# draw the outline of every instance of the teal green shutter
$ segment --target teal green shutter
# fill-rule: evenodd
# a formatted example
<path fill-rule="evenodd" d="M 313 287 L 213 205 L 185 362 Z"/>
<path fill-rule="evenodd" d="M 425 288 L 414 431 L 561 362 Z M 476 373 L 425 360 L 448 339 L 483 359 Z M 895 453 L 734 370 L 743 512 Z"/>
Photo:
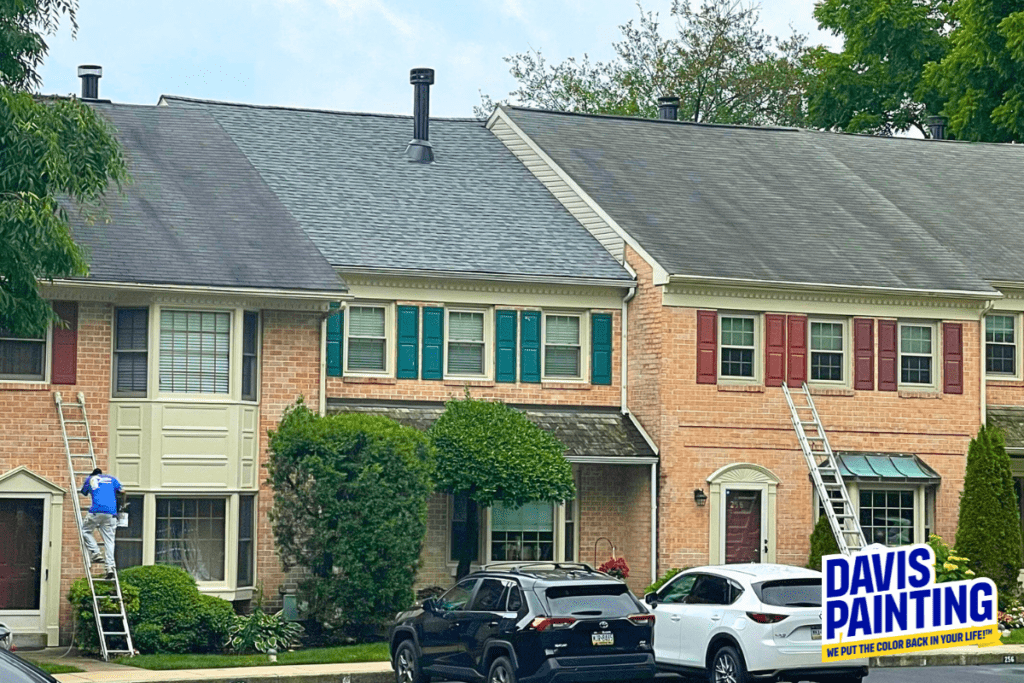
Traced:
<path fill-rule="evenodd" d="M 416 379 L 418 375 L 419 315 L 419 308 L 415 306 L 397 306 L 398 326 L 397 336 L 398 352 L 396 377 L 404 379 Z"/>
<path fill-rule="evenodd" d="M 424 307 L 422 312 L 423 324 L 423 332 L 421 378 L 427 380 L 438 380 L 442 379 L 444 312 L 443 308 Z"/>
<path fill-rule="evenodd" d="M 591 314 L 591 328 L 592 336 L 591 345 L 592 357 L 591 362 L 592 384 L 611 385 L 612 363 L 612 322 L 610 314 Z"/>
<path fill-rule="evenodd" d="M 520 378 L 522 382 L 536 383 L 540 382 L 540 353 L 541 323 L 539 311 L 523 311 L 521 315 L 520 350 L 521 373 Z"/>
<path fill-rule="evenodd" d="M 342 358 L 343 350 L 344 311 L 339 311 L 327 318 L 327 376 L 341 376 L 343 367 Z M 341 308 L 339 303 L 335 302 L 330 304 L 331 309 Z"/>
<path fill-rule="evenodd" d="M 495 315 L 496 339 L 496 381 L 506 383 L 516 383 L 516 312 L 512 310 L 496 310 Z"/>

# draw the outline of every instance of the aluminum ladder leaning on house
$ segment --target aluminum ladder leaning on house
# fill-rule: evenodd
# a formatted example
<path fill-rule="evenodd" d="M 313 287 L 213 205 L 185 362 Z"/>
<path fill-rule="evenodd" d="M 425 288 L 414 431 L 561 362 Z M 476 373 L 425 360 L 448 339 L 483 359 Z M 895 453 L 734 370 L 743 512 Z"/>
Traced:
<path fill-rule="evenodd" d="M 105 661 L 109 661 L 111 655 L 133 655 L 134 651 L 120 584 L 116 571 L 112 580 L 93 575 L 91 559 L 83 540 L 83 513 L 78 492 L 84 481 L 96 467 L 96 461 L 91 432 L 86 412 L 84 394 L 79 392 L 75 403 L 64 403 L 60 392 L 54 392 L 54 398 L 60 421 L 62 436 L 67 456 L 72 496 L 80 546 L 93 605 L 102 656 Z M 101 538 L 99 544 L 102 552 L 104 548 Z M 105 587 L 98 594 L 97 587 Z M 115 603 L 117 611 L 110 609 Z M 105 613 L 101 608 L 109 610 Z"/>
<path fill-rule="evenodd" d="M 838 465 L 838 461 L 833 452 L 806 383 L 797 392 L 792 392 L 784 382 L 782 388 L 790 410 L 791 419 L 821 505 L 827 517 L 841 553 L 847 556 L 865 547 L 866 542 Z"/>

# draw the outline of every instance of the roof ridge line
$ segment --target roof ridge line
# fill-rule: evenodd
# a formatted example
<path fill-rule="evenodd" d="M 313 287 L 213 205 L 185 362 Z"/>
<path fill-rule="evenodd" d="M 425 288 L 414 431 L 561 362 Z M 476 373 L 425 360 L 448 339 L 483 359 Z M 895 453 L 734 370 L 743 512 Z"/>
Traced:
<path fill-rule="evenodd" d="M 660 125 L 678 125 L 699 127 L 764 131 L 791 132 L 806 132 L 810 129 L 790 126 L 774 125 L 757 126 L 753 125 L 698 122 L 683 120 L 672 120 L 622 115 L 581 112 L 575 112 L 510 105 L 499 105 L 510 109 L 527 112 L 604 119 L 620 120 L 638 123 L 652 123 Z"/>
<path fill-rule="evenodd" d="M 159 100 L 173 100 L 223 106 L 242 107 L 254 109 L 293 111 L 339 115 L 402 119 L 413 120 L 413 115 L 374 112 L 363 112 L 338 110 L 310 107 L 301 107 L 281 105 L 258 104 L 189 97 L 183 96 L 162 94 Z M 430 121 L 478 122 L 482 127 L 486 122 L 474 117 L 443 117 L 431 116 Z"/>

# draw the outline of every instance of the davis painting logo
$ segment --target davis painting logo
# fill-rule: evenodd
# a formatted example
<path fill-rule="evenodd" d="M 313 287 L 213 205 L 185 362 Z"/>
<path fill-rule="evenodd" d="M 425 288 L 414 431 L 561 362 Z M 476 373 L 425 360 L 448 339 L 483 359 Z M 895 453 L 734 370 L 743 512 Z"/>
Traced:
<path fill-rule="evenodd" d="M 871 546 L 851 556 L 833 555 L 823 558 L 823 619 L 822 660 L 827 662 L 882 655 L 901 654 L 965 645 L 996 645 L 1000 643 L 997 625 L 997 596 L 995 584 L 988 578 L 942 583 L 935 583 L 935 554 L 930 546 L 921 544 L 896 548 Z"/>

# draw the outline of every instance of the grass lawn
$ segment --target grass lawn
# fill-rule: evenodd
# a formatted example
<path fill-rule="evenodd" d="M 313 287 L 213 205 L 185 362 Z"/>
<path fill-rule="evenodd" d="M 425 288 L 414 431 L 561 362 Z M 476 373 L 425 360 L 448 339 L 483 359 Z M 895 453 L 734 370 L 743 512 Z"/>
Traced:
<path fill-rule="evenodd" d="M 77 667 L 68 665 L 44 661 L 38 661 L 30 659 L 25 659 L 30 663 L 50 674 L 79 673 L 83 672 L 83 670 Z"/>
<path fill-rule="evenodd" d="M 1004 644 L 1024 644 L 1024 629 L 1016 629 L 1011 631 L 1008 637 L 1001 638 L 1001 642 Z"/>
<path fill-rule="evenodd" d="M 156 654 L 117 659 L 115 663 L 153 670 L 194 669 L 263 666 L 271 665 L 266 655 L 259 654 L 255 655 L 187 654 Z M 319 664 L 369 662 L 389 662 L 387 643 L 377 643 L 310 649 L 279 653 L 276 665 Z"/>

